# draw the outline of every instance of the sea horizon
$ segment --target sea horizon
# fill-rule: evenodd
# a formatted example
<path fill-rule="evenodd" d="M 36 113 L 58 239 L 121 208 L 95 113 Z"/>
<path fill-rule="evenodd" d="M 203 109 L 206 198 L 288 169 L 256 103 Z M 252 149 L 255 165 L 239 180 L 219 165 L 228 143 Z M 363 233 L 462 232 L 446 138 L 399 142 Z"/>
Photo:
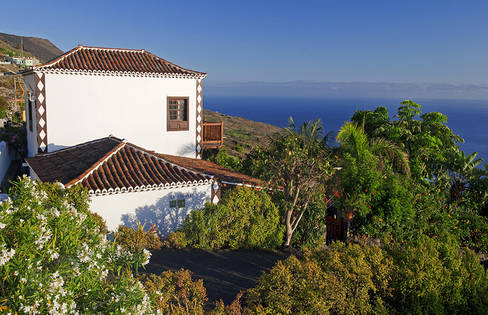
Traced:
<path fill-rule="evenodd" d="M 251 120 L 258 121 L 281 127 L 287 127 L 290 116 L 294 118 L 295 125 L 299 125 L 308 120 L 321 119 L 326 132 L 336 133 L 342 124 L 350 118 L 356 110 L 373 110 L 381 105 L 387 108 L 391 118 L 396 114 L 401 101 L 409 98 L 340 98 L 316 97 L 236 96 L 225 96 L 209 95 L 204 97 L 204 108 L 233 116 L 240 116 Z M 433 112 L 441 112 L 447 116 L 447 125 L 456 134 L 465 140 L 465 143 L 460 143 L 460 147 L 468 154 L 478 151 L 478 157 L 484 159 L 484 163 L 488 163 L 488 145 L 485 134 L 488 130 L 488 100 L 456 99 L 442 99 L 410 98 L 422 106 L 422 113 Z"/>

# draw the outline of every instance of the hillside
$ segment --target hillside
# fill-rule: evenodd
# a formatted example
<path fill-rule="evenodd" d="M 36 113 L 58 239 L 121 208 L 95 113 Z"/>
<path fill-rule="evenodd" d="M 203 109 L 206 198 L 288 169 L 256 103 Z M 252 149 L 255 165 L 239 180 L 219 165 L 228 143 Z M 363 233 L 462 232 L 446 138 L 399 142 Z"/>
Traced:
<path fill-rule="evenodd" d="M 34 37 L 23 37 L 21 36 L 3 33 L 0 33 L 0 40 L 19 50 L 21 42 L 21 38 L 23 38 L 23 43 L 24 51 L 30 53 L 30 54 L 39 58 L 41 62 L 45 62 L 50 60 L 62 54 L 64 52 L 49 41 L 50 40 Z"/>
<path fill-rule="evenodd" d="M 252 149 L 259 145 L 266 144 L 270 136 L 283 131 L 283 129 L 269 124 L 249 120 L 245 118 L 228 115 L 208 110 L 204 110 L 204 120 L 211 122 L 216 122 L 223 121 L 224 125 L 224 146 L 228 153 L 234 156 L 242 157 Z"/>

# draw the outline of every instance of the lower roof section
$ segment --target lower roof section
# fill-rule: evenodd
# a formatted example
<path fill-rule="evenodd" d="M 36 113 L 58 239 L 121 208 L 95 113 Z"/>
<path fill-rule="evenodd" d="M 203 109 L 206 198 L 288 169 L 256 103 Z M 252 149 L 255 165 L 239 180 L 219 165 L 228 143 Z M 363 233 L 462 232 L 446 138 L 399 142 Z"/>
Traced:
<path fill-rule="evenodd" d="M 42 182 L 59 182 L 68 187 L 75 184 L 80 184 L 88 188 L 91 194 L 99 194 L 173 187 L 206 184 L 214 179 L 222 183 L 234 185 L 263 186 L 262 182 L 257 179 L 226 169 L 208 161 L 156 153 L 137 146 L 115 137 L 110 136 L 49 153 L 41 154 L 25 160 Z"/>

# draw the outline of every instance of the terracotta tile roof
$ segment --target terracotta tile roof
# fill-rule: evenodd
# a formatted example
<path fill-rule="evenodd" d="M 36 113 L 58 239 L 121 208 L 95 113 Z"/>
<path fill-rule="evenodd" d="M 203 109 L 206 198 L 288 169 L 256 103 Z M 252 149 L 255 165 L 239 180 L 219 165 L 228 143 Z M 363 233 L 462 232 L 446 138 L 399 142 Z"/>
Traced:
<path fill-rule="evenodd" d="M 209 161 L 184 157 L 170 155 L 164 154 L 157 154 L 164 159 L 194 171 L 212 175 L 220 181 L 228 184 L 239 185 L 248 185 L 258 187 L 263 187 L 266 185 L 263 181 L 225 168 Z"/>
<path fill-rule="evenodd" d="M 108 137 L 50 153 L 39 155 L 25 160 L 39 177 L 41 181 L 46 181 L 50 182 L 59 181 L 67 187 L 79 183 L 89 189 L 92 194 L 143 190 L 183 185 L 195 185 L 209 182 L 211 177 L 184 168 L 163 159 L 156 154 L 114 137 Z"/>
<path fill-rule="evenodd" d="M 51 70 L 64 70 L 94 72 L 112 72 L 135 73 L 145 73 L 175 75 L 204 78 L 207 74 L 200 72 L 186 69 L 157 56 L 144 50 L 121 49 L 115 48 L 89 47 L 80 45 L 64 54 L 44 64 L 32 67 L 33 70 L 40 70 L 44 69 Z"/>
<path fill-rule="evenodd" d="M 110 151 L 120 144 L 121 140 L 113 137 L 107 137 L 64 149 L 59 150 L 51 153 L 42 154 L 35 157 L 26 159 L 26 161 L 29 165 L 36 173 L 43 182 L 53 182 L 58 181 L 65 184 L 76 178 L 102 158 Z"/>
<path fill-rule="evenodd" d="M 253 178 L 221 167 L 211 162 L 203 160 L 160 154 L 144 149 L 115 137 L 109 137 L 96 140 L 53 152 L 39 155 L 25 160 L 43 182 L 52 182 L 59 181 L 67 187 L 79 183 L 89 189 L 93 194 L 143 190 L 183 185 L 192 185 L 206 183 L 213 178 L 228 184 L 241 185 L 263 186 L 262 182 Z"/>

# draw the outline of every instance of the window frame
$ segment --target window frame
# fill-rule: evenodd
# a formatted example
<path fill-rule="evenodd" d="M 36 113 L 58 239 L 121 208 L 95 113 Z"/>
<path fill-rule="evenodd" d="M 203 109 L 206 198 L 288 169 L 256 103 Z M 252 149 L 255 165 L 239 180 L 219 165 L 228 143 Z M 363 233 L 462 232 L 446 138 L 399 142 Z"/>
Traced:
<path fill-rule="evenodd" d="M 170 199 L 169 202 L 169 208 L 172 209 L 181 209 L 186 207 L 186 198 L 179 198 L 175 199 Z"/>
<path fill-rule="evenodd" d="M 167 131 L 188 131 L 189 129 L 189 118 L 190 114 L 189 109 L 189 97 L 187 96 L 168 96 L 167 99 L 166 107 L 167 123 Z M 184 115 L 186 111 L 186 120 L 171 120 L 170 117 L 170 101 L 174 101 L 175 100 L 185 100 L 185 104 L 183 104 L 187 107 L 183 109 L 184 113 Z"/>

